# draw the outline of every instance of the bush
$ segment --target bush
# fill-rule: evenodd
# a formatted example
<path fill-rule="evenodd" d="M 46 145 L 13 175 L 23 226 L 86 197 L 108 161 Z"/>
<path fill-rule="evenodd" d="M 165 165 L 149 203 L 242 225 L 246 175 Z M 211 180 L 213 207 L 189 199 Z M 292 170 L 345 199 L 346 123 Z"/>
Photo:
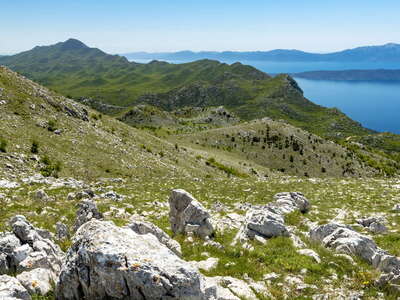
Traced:
<path fill-rule="evenodd" d="M 41 160 L 40 162 L 44 165 L 43 166 L 40 170 L 40 172 L 43 176 L 48 177 L 52 176 L 57 178 L 59 173 L 61 170 L 61 164 L 59 161 L 55 162 L 52 162 L 48 156 L 44 156 Z"/>
<path fill-rule="evenodd" d="M 48 124 L 47 129 L 52 132 L 53 132 L 57 129 L 56 126 L 56 122 L 55 120 L 52 120 L 48 121 Z"/>
<path fill-rule="evenodd" d="M 0 139 L 0 152 L 4 152 L 3 153 L 7 152 L 6 147 L 7 149 L 7 141 L 5 139 L 1 138 Z"/>
<path fill-rule="evenodd" d="M 248 177 L 248 175 L 240 172 L 232 167 L 226 166 L 218 162 L 213 158 L 209 158 L 205 163 L 206 165 L 211 166 L 220 170 L 224 172 L 229 176 L 234 175 L 232 176 L 243 177 Z"/>
<path fill-rule="evenodd" d="M 32 142 L 32 143 L 30 151 L 31 153 L 36 154 L 39 152 L 39 143 L 35 140 L 33 141 Z"/>

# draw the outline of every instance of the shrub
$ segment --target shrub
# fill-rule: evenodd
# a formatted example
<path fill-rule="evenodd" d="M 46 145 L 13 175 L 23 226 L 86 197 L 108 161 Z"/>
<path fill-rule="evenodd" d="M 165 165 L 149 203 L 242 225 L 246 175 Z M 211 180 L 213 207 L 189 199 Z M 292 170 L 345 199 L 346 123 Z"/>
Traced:
<path fill-rule="evenodd" d="M 7 152 L 6 147 L 7 149 L 7 141 L 5 139 L 1 138 L 0 139 L 0 152 L 4 152 L 3 153 Z"/>
<path fill-rule="evenodd" d="M 49 120 L 48 122 L 47 129 L 52 132 L 56 130 L 57 129 L 56 126 L 56 121 L 54 120 Z"/>
<path fill-rule="evenodd" d="M 234 175 L 232 176 L 242 177 L 246 177 L 249 175 L 240 172 L 232 167 L 226 166 L 218 162 L 216 162 L 215 158 L 210 157 L 205 163 L 206 165 L 211 166 L 220 170 L 224 172 L 229 176 Z"/>
<path fill-rule="evenodd" d="M 57 178 L 59 173 L 61 170 L 61 162 L 58 161 L 53 163 L 47 155 L 43 157 L 40 162 L 41 162 L 43 166 L 40 170 L 40 172 L 43 176 L 48 177 L 52 176 Z"/>
<path fill-rule="evenodd" d="M 39 152 L 39 143 L 35 140 L 33 140 L 32 143 L 30 151 L 31 153 L 36 154 Z"/>

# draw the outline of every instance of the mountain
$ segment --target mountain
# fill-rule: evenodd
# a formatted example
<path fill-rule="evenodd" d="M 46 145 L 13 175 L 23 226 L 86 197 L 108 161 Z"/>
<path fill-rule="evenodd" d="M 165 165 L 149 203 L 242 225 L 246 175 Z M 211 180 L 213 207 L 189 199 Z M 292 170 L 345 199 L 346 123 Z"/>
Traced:
<path fill-rule="evenodd" d="M 398 223 L 400 181 L 398 177 L 388 177 L 399 171 L 400 165 L 383 154 L 362 144 L 368 142 L 378 145 L 390 140 L 394 147 L 399 141 L 398 136 L 388 134 L 353 136 L 336 143 L 281 121 L 268 119 L 243 121 L 223 107 L 189 107 L 168 111 L 146 105 L 136 105 L 121 113 L 134 122 L 157 122 L 164 113 L 179 123 L 179 127 L 135 128 L 55 92 L 7 68 L 0 66 L 0 258 L 0 299 L 82 299 L 103 298 L 146 299 L 159 298 L 236 299 L 302 299 L 337 298 L 395 299 L 400 296 L 394 271 L 399 265 L 400 233 Z M 185 231 L 176 233 L 174 220 L 182 224 L 176 212 L 183 216 Z M 193 128 L 208 123 L 211 117 L 218 128 Z M 299 91 L 289 77 L 275 79 L 284 80 L 293 88 L 292 92 Z M 207 226 L 207 240 L 195 234 Z M 77 51 L 75 44 L 69 51 Z"/>
<path fill-rule="evenodd" d="M 189 106 L 194 107 L 223 106 L 243 120 L 267 117 L 286 120 L 292 124 L 303 128 L 316 134 L 335 139 L 355 135 L 370 134 L 374 132 L 366 129 L 336 109 L 330 109 L 319 106 L 306 99 L 295 81 L 289 75 L 280 75 L 272 78 L 267 74 L 252 67 L 237 63 L 231 65 L 211 60 L 203 60 L 182 64 L 170 64 L 165 62 L 153 61 L 147 64 L 132 63 L 122 56 L 109 55 L 96 48 L 90 48 L 81 42 L 71 39 L 64 42 L 49 46 L 36 47 L 29 51 L 0 59 L 0 63 L 56 91 L 87 103 L 93 103 L 97 109 L 102 108 L 117 112 L 139 104 L 148 104 L 164 110 L 171 111 Z"/>
<path fill-rule="evenodd" d="M 376 69 L 378 70 L 354 70 L 332 71 L 315 71 L 296 73 L 290 75 L 301 78 L 317 80 L 333 80 L 356 81 L 400 81 L 400 70 Z"/>
<path fill-rule="evenodd" d="M 268 51 L 247 51 L 242 52 L 226 51 L 222 52 L 204 51 L 200 52 L 184 51 L 168 53 L 167 52 L 157 53 L 138 52 L 122 54 L 130 60 L 141 59 L 145 59 L 149 60 L 154 59 L 176 61 L 189 61 L 203 59 L 212 59 L 224 61 L 244 61 L 248 60 L 253 61 L 297 62 L 376 62 L 400 62 L 400 44 L 389 43 L 381 46 L 368 46 L 362 47 L 324 54 L 303 52 L 305 51 L 279 49 Z"/>

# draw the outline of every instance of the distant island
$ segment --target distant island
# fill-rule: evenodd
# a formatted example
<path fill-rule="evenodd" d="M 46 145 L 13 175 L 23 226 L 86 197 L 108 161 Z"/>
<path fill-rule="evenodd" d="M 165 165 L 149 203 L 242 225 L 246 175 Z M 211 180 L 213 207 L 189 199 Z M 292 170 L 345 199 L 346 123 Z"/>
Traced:
<path fill-rule="evenodd" d="M 347 81 L 400 81 L 400 70 L 377 69 L 375 70 L 352 70 L 330 71 L 312 71 L 306 72 L 296 73 L 290 74 L 294 77 L 316 80 L 324 80 Z"/>
<path fill-rule="evenodd" d="M 298 50 L 290 50 L 280 49 L 268 51 L 250 51 L 242 52 L 228 51 L 220 52 L 206 51 L 196 52 L 190 51 L 168 52 L 151 53 L 145 52 L 137 52 L 121 54 L 130 60 L 151 60 L 190 61 L 202 59 L 211 59 L 223 61 L 242 61 L 246 60 L 257 61 L 296 62 L 384 62 L 400 62 L 400 44 L 388 43 L 388 44 L 377 46 L 367 46 L 350 49 L 337 52 L 321 54 L 319 53 L 311 53 Z"/>

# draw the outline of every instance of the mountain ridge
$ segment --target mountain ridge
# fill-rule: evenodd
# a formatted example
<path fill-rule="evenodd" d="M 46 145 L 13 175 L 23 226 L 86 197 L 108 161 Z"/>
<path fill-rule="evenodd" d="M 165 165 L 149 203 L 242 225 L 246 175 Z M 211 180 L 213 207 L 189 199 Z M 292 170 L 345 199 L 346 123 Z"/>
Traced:
<path fill-rule="evenodd" d="M 328 53 L 315 53 L 292 49 L 277 49 L 266 51 L 203 51 L 195 52 L 188 50 L 173 52 L 161 52 L 157 53 L 139 52 L 121 54 L 131 60 L 138 59 L 150 59 L 181 60 L 196 60 L 205 58 L 230 61 L 233 60 L 278 61 L 298 61 L 315 62 L 330 61 L 339 61 L 343 62 L 348 61 L 400 61 L 400 44 L 392 43 L 374 46 L 364 46 Z"/>
<path fill-rule="evenodd" d="M 353 135 L 372 134 L 372 130 L 366 129 L 339 111 L 322 107 L 306 99 L 295 81 L 289 75 L 281 75 L 273 77 L 253 67 L 239 63 L 227 64 L 208 59 L 182 64 L 170 64 L 165 62 L 153 61 L 147 64 L 131 63 L 124 57 L 107 54 L 96 48 L 91 48 L 73 40 L 49 46 L 44 46 L 9 57 L 0 58 L 0 63 L 34 80 L 67 96 L 75 98 L 92 98 L 96 101 L 115 106 L 127 107 L 139 104 L 148 104 L 161 107 L 166 110 L 172 110 L 190 106 L 223 106 L 245 120 L 267 117 L 278 119 L 285 119 L 293 124 L 319 135 L 332 138 L 342 138 Z"/>

